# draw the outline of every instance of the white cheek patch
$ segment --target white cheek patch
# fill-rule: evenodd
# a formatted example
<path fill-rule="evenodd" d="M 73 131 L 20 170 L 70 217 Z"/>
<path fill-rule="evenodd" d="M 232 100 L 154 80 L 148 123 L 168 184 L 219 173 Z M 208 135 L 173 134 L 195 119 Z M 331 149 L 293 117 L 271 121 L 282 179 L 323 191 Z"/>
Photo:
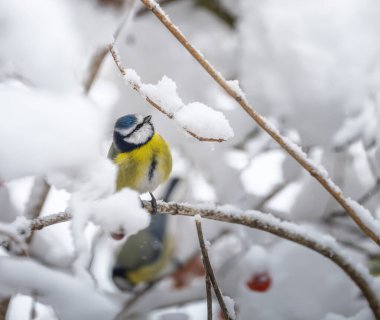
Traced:
<path fill-rule="evenodd" d="M 130 136 L 123 139 L 125 141 L 128 143 L 137 145 L 142 144 L 143 144 L 149 140 L 149 139 L 153 134 L 153 129 L 150 124 L 146 123 L 148 124 L 144 124 L 141 128 L 136 131 Z"/>

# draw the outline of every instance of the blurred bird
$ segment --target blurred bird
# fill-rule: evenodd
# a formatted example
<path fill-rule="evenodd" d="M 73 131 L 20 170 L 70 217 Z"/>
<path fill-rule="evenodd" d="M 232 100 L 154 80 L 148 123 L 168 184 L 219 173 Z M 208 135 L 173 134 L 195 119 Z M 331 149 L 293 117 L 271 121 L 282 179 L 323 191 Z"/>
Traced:
<path fill-rule="evenodd" d="M 156 201 L 152 193 L 160 184 L 167 180 L 172 168 L 172 159 L 170 150 L 165 140 L 155 132 L 150 116 L 134 115 L 127 115 L 118 119 L 115 124 L 112 144 L 107 157 L 113 160 L 118 167 L 116 186 L 117 190 L 128 187 L 142 193 L 149 192 L 152 198 L 152 206 L 154 214 L 157 209 Z M 139 283 L 151 281 L 157 277 L 167 265 L 170 260 L 173 247 L 167 224 L 167 216 L 159 215 L 153 215 L 149 227 L 128 238 L 118 253 L 112 275 L 115 284 L 122 290 L 130 290 Z"/>

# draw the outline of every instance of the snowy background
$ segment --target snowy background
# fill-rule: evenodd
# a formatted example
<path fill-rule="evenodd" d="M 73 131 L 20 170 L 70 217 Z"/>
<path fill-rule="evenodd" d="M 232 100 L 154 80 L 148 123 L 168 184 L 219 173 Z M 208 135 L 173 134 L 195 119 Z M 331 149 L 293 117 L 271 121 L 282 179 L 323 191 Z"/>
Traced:
<path fill-rule="evenodd" d="M 172 150 L 174 167 L 169 182 L 154 193 L 159 200 L 164 196 L 168 186 L 176 181 L 170 200 L 197 205 L 231 205 L 242 210 L 255 209 L 296 223 L 307 232 L 320 232 L 334 237 L 354 264 L 360 264 L 373 275 L 380 274 L 380 251 L 376 244 L 363 234 L 326 191 L 247 116 L 237 103 L 227 95 L 153 15 L 137 1 L 117 0 L 1 0 L 0 5 L 0 228 L 2 245 L 0 263 L 0 295 L 3 302 L 12 295 L 6 319 L 113 319 L 131 294 L 118 291 L 110 277 L 115 253 L 121 244 L 108 236 L 123 225 L 132 234 L 148 225 L 151 216 L 140 208 L 139 196 L 129 189 L 114 193 L 116 167 L 106 158 L 115 119 L 129 113 L 150 114 L 156 129 L 168 142 Z M 372 0 L 163 0 L 162 8 L 195 46 L 228 80 L 238 80 L 247 100 L 284 135 L 300 145 L 310 158 L 326 168 L 331 178 L 345 194 L 368 208 L 375 219 L 380 218 L 379 114 L 380 90 L 380 2 Z M 238 320 L 308 319 L 317 320 L 371 320 L 373 316 L 367 302 L 351 279 L 328 259 L 306 248 L 261 231 L 227 223 L 203 221 L 205 237 L 213 242 L 209 248 L 210 258 L 223 293 L 234 300 Z M 132 319 L 206 319 L 204 277 L 197 262 L 184 274 L 167 278 L 134 305 Z M 7 234 L 17 235 L 27 222 L 38 194 L 46 187 L 45 179 L 51 186 L 40 216 L 69 210 L 74 221 L 57 224 L 34 233 L 28 249 L 28 257 L 19 257 L 24 249 L 17 245 L 25 235 L 10 243 Z M 193 218 L 170 217 L 176 260 L 185 261 L 200 249 Z M 109 52 L 105 58 L 89 92 L 84 89 L 94 56 L 111 42 L 119 25 L 123 28 L 114 45 L 128 71 L 123 79 Z M 151 107 L 141 95 L 155 99 L 174 120 Z M 223 142 L 200 142 L 185 131 L 209 138 L 227 140 Z M 140 85 L 140 95 L 130 88 L 131 82 Z M 222 320 L 214 300 L 214 319 Z M 380 285 L 374 276 L 373 285 Z"/>

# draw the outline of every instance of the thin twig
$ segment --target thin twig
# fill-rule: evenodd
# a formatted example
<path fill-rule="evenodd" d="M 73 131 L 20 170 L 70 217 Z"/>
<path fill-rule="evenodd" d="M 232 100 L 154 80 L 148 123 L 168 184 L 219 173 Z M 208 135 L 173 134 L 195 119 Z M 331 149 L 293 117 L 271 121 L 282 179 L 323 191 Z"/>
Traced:
<path fill-rule="evenodd" d="M 130 87 L 141 95 L 148 103 L 159 111 L 167 116 L 168 118 L 173 119 L 173 115 L 169 113 L 157 103 L 144 93 L 143 93 L 139 84 L 132 79 L 128 79 L 127 83 L 128 83 Z M 121 61 L 120 56 L 115 48 L 112 43 L 109 47 L 109 50 L 117 67 L 118 67 L 119 71 L 123 77 L 127 75 L 127 70 Z M 186 132 L 198 140 L 204 142 L 222 142 L 226 140 L 219 138 L 212 138 L 202 137 L 187 129 L 183 128 Z"/>
<path fill-rule="evenodd" d="M 153 12 L 156 16 L 188 51 L 201 65 L 212 78 L 245 110 L 248 115 L 305 169 L 328 191 L 345 210 L 362 230 L 366 234 L 380 246 L 380 237 L 370 224 L 362 219 L 342 193 L 335 183 L 330 180 L 310 159 L 299 152 L 297 146 L 293 145 L 274 128 L 264 117 L 257 113 L 242 94 L 236 90 L 222 76 L 186 38 L 180 30 L 176 27 L 165 13 L 154 0 L 141 0 L 147 8 Z"/>
<path fill-rule="evenodd" d="M 230 316 L 227 308 L 221 291 L 219 287 L 212 267 L 209 258 L 207 249 L 205 244 L 202 227 L 201 222 L 201 218 L 198 214 L 195 217 L 195 222 L 197 230 L 198 237 L 203 259 L 203 263 L 206 271 L 206 274 L 211 282 L 213 288 L 221 309 L 225 318 L 229 320 L 233 320 Z"/>
<path fill-rule="evenodd" d="M 9 298 L 5 298 L 1 300 L 0 301 L 0 320 L 6 320 L 7 312 L 10 302 L 11 299 Z"/>
<path fill-rule="evenodd" d="M 43 206 L 47 197 L 50 188 L 48 184 L 44 178 L 40 177 L 36 177 L 32 189 L 29 199 L 28 203 L 27 203 L 24 216 L 29 219 L 33 219 L 38 217 L 40 215 Z"/>
<path fill-rule="evenodd" d="M 372 286 L 372 278 L 363 272 L 363 268 L 352 262 L 346 255 L 342 253 L 340 246 L 322 241 L 323 235 L 313 236 L 302 229 L 297 225 L 292 223 L 282 221 L 267 214 L 256 211 L 243 212 L 237 209 L 231 209 L 224 211 L 217 208 L 201 208 L 183 204 L 173 203 L 167 203 L 160 201 L 157 204 L 157 211 L 161 214 L 165 214 L 187 216 L 194 216 L 199 213 L 203 218 L 237 224 L 264 231 L 294 242 L 306 247 L 324 256 L 329 259 L 342 269 L 353 281 L 358 287 L 368 302 L 376 318 L 380 320 L 380 303 Z M 68 221 L 71 216 L 66 213 L 60 213 L 38 219 L 38 223 L 33 220 L 30 226 L 38 226 L 42 228 L 57 223 Z M 152 213 L 151 201 L 143 201 L 144 208 Z M 49 221 L 46 224 L 45 220 Z"/>
<path fill-rule="evenodd" d="M 208 274 L 207 273 L 205 279 L 206 291 L 207 309 L 207 318 L 208 320 L 212 320 L 212 297 L 211 286 L 212 286 L 210 278 Z"/>
<path fill-rule="evenodd" d="M 62 212 L 60 213 L 50 215 L 40 218 L 33 219 L 31 222 L 30 227 L 31 230 L 40 230 L 44 228 L 55 224 L 64 222 L 68 221 L 72 219 L 72 215 L 66 212 Z"/>
<path fill-rule="evenodd" d="M 261 211 L 262 211 L 268 202 L 270 201 L 286 188 L 289 184 L 289 182 L 286 182 L 279 184 L 273 188 L 273 190 L 258 203 L 255 207 L 256 210 Z"/>

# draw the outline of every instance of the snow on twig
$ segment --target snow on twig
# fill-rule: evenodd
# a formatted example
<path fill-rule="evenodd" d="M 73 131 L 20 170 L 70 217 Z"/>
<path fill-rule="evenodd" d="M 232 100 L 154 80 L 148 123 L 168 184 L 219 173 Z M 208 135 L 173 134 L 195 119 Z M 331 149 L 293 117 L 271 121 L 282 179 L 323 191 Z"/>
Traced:
<path fill-rule="evenodd" d="M 284 137 L 262 116 L 256 112 L 247 100 L 241 89 L 237 89 L 236 82 L 227 81 L 204 57 L 187 39 L 181 31 L 173 23 L 156 1 L 152 0 L 141 0 L 146 7 L 153 12 L 156 16 L 187 50 L 216 82 L 238 103 L 258 125 L 265 131 L 285 150 L 326 189 L 345 210 L 360 228 L 367 235 L 380 246 L 380 223 L 374 219 L 371 215 L 362 215 L 363 210 L 357 210 L 358 206 L 346 198 L 338 187 L 328 176 L 327 172 L 322 167 L 317 165 L 305 155 L 299 147 L 288 139 Z"/>
<path fill-rule="evenodd" d="M 162 214 L 166 214 L 188 216 L 194 216 L 198 214 L 203 218 L 237 224 L 264 231 L 307 247 L 329 259 L 342 269 L 353 281 L 358 287 L 368 302 L 375 316 L 380 320 L 380 299 L 373 287 L 373 279 L 369 274 L 365 267 L 352 261 L 344 252 L 332 237 L 303 227 L 290 222 L 286 222 L 267 214 L 256 211 L 248 211 L 244 212 L 238 209 L 227 207 L 218 207 L 192 206 L 187 204 L 171 203 L 167 203 L 160 201 L 157 204 L 157 211 Z M 42 228 L 57 223 L 67 221 L 72 217 L 68 214 L 60 213 L 30 221 L 31 228 Z M 151 203 L 148 201 L 143 201 L 144 207 L 147 211 L 152 211 Z"/>
<path fill-rule="evenodd" d="M 211 283 L 215 293 L 221 309 L 225 318 L 229 320 L 233 320 L 234 318 L 229 312 L 225 303 L 224 298 L 218 284 L 212 267 L 209 258 L 204 238 L 203 233 L 201 222 L 201 218 L 199 215 L 195 215 L 195 221 L 199 242 L 202 254 L 203 262 L 206 272 L 206 282 L 207 298 L 208 310 L 210 305 L 209 298 L 210 294 L 207 282 L 209 280 Z M 209 310 L 208 313 L 209 315 Z"/>
<path fill-rule="evenodd" d="M 152 106 L 171 119 L 175 120 L 186 132 L 195 138 L 200 141 L 213 142 L 222 142 L 234 136 L 233 131 L 223 113 L 216 111 L 209 107 L 199 102 L 195 102 L 185 105 L 176 93 L 176 85 L 174 81 L 165 76 L 159 81 L 157 85 L 147 84 L 142 83 L 140 78 L 136 72 L 132 69 L 126 69 L 122 63 L 119 55 L 112 43 L 109 48 L 115 63 L 128 86 L 137 92 Z"/>

